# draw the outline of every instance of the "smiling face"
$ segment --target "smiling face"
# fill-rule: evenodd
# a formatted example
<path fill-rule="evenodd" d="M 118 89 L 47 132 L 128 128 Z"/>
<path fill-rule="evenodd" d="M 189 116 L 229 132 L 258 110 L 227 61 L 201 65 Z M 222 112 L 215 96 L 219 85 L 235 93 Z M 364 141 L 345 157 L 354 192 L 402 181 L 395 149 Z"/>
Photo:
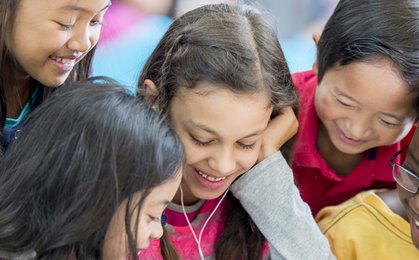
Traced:
<path fill-rule="evenodd" d="M 180 173 L 176 173 L 175 177 L 160 185 L 154 188 L 145 199 L 140 211 L 139 221 L 137 226 L 136 216 L 138 212 L 138 208 L 136 205 L 139 201 L 141 197 L 141 193 L 139 192 L 135 194 L 132 200 L 131 219 L 131 227 L 138 232 L 136 232 L 137 252 L 139 254 L 143 250 L 148 247 L 151 239 L 159 239 L 163 233 L 163 228 L 161 224 L 161 216 L 164 210 L 170 202 L 178 189 L 182 176 Z M 119 207 L 114 215 L 108 228 L 105 236 L 102 254 L 102 259 L 116 259 L 126 260 L 129 254 L 125 224 L 125 215 L 127 204 L 127 200 L 124 200 Z M 135 230 L 131 232 L 135 235 Z"/>
<path fill-rule="evenodd" d="M 73 68 L 96 44 L 100 34 L 103 17 L 111 0 L 62 0 L 58 1 L 54 0 L 21 0 L 17 12 L 13 28 L 6 43 L 11 54 L 17 61 L 19 65 L 19 72 L 20 78 L 25 78 L 32 77 L 46 86 L 51 87 L 56 87 L 63 84 Z"/>
<path fill-rule="evenodd" d="M 411 234 L 413 242 L 419 251 L 419 193 L 414 194 L 406 190 L 399 185 L 397 185 L 398 194 L 407 214 L 411 229 Z M 419 131 L 416 131 L 408 150 L 407 157 L 403 165 L 405 167 L 409 169 L 414 174 L 419 177 Z"/>
<path fill-rule="evenodd" d="M 345 154 L 359 154 L 371 148 L 392 144 L 404 138 L 413 125 L 415 118 L 413 107 L 414 96 L 408 92 L 408 87 L 388 61 L 381 59 L 374 63 L 368 62 L 357 62 L 342 66 L 335 66 L 326 72 L 316 91 L 315 98 L 315 105 L 316 111 L 329 136 L 334 147 Z"/>
<path fill-rule="evenodd" d="M 185 193 L 185 203 L 190 204 L 200 199 L 215 199 L 225 192 L 235 179 L 251 168 L 256 162 L 261 144 L 262 135 L 269 121 L 272 110 L 268 96 L 262 92 L 247 94 L 235 94 L 222 86 L 215 86 L 209 83 L 203 82 L 198 84 L 193 90 L 180 89 L 169 105 L 169 110 L 171 122 L 182 141 L 186 155 L 186 164 L 184 168 L 182 186 Z M 175 202 L 180 203 L 178 194 L 175 198 Z"/>

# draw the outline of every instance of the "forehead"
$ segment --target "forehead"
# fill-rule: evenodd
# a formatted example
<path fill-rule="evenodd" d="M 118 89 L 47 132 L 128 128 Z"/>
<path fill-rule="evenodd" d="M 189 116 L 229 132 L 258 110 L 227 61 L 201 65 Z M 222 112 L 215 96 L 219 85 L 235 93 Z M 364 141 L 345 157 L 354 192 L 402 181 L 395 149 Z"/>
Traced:
<path fill-rule="evenodd" d="M 172 199 L 174 195 L 178 189 L 181 181 L 182 176 L 181 171 L 183 169 L 178 169 L 176 173 L 171 178 L 167 180 L 163 183 L 153 188 L 150 193 L 145 200 L 143 205 L 145 208 L 162 206 L 164 207 L 168 205 L 168 204 Z"/>
<path fill-rule="evenodd" d="M 200 83 L 193 89 L 181 88 L 172 100 L 169 109 L 172 116 L 184 122 L 192 122 L 204 125 L 213 129 L 219 133 L 225 133 L 233 131 L 238 134 L 241 132 L 248 132 L 254 130 L 258 130 L 266 124 L 270 116 L 272 109 L 268 95 L 262 91 L 258 92 L 237 94 L 222 86 L 215 86 L 210 83 Z"/>

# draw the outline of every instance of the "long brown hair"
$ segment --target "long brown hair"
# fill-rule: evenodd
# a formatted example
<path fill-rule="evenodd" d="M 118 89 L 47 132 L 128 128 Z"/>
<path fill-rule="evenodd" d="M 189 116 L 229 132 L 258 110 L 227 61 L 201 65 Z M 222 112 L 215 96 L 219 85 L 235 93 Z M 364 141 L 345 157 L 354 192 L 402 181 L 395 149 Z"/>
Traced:
<path fill-rule="evenodd" d="M 236 6 L 224 4 L 202 6 L 185 14 L 174 21 L 146 63 L 139 79 L 139 88 L 146 88 L 143 84 L 147 78 L 157 85 L 158 95 L 146 100 L 164 112 L 170 114 L 168 109 L 171 99 L 180 88 L 193 89 L 197 83 L 205 81 L 230 90 L 235 93 L 254 93 L 260 91 L 268 93 L 275 114 L 280 113 L 285 106 L 290 106 L 297 112 L 297 95 L 282 51 L 276 34 L 257 10 L 245 5 Z M 216 244 L 216 259 L 257 259 L 261 257 L 265 239 L 246 211 L 242 207 L 239 201 L 230 194 L 229 198 L 232 202 L 232 209 L 229 213 L 223 233 Z M 164 257 L 169 257 L 173 253 L 168 251 L 170 241 L 164 241 L 162 251 Z"/>
<path fill-rule="evenodd" d="M 13 86 L 16 82 L 16 80 L 13 73 L 9 73 L 16 69 L 17 63 L 16 61 L 7 48 L 6 43 L 8 37 L 14 25 L 15 20 L 21 0 L 1 0 L 0 3 L 0 136 L 2 135 L 7 113 L 7 102 L 5 92 L 6 86 Z M 92 59 L 95 47 L 74 67 L 74 68 L 65 82 L 74 82 L 80 80 L 88 79 Z"/>

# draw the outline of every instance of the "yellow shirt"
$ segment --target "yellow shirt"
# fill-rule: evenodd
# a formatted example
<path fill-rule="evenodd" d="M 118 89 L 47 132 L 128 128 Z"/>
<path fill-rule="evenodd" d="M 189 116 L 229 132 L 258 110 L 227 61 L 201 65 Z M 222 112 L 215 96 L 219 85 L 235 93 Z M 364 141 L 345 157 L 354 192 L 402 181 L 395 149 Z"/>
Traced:
<path fill-rule="evenodd" d="M 401 259 L 405 260 L 412 259 L 419 260 L 419 253 L 412 241 L 410 231 L 410 224 L 405 220 L 391 211 L 388 207 L 375 193 L 375 191 L 366 191 L 360 193 L 353 198 L 339 205 L 335 206 L 325 207 L 317 214 L 316 219 L 321 230 L 325 234 L 329 241 L 332 251 L 338 260 L 345 259 Z"/>

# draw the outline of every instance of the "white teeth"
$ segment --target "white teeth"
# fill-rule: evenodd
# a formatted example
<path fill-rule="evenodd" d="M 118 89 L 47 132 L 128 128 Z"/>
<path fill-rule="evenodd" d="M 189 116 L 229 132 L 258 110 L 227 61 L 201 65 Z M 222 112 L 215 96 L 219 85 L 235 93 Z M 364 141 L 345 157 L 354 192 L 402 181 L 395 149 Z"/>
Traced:
<path fill-rule="evenodd" d="M 418 228 L 419 226 L 419 221 L 417 220 L 415 220 L 415 223 Z"/>
<path fill-rule="evenodd" d="M 69 59 L 56 57 L 52 57 L 52 59 L 56 61 L 64 64 L 68 66 L 72 66 L 75 65 L 75 60 L 73 59 Z"/>
<path fill-rule="evenodd" d="M 225 179 L 227 177 L 215 178 L 211 176 L 208 176 L 208 175 L 201 172 L 202 171 L 197 171 L 199 175 L 212 182 L 218 182 Z"/>
<path fill-rule="evenodd" d="M 70 66 L 75 64 L 75 60 L 71 59 L 62 59 L 62 61 L 65 65 L 69 65 Z"/>

